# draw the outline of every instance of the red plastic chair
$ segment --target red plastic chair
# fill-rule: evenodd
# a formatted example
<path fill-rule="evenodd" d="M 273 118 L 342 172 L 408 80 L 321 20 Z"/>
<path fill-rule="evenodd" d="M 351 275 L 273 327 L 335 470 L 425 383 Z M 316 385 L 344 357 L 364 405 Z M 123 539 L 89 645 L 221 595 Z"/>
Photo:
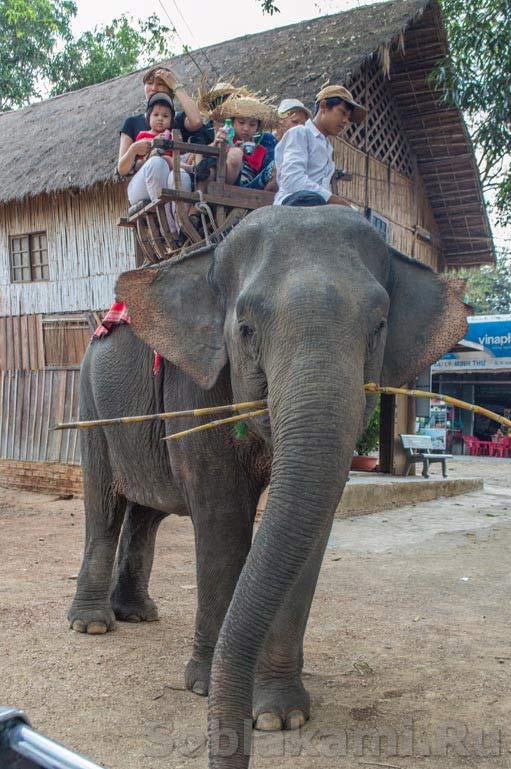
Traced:
<path fill-rule="evenodd" d="M 463 440 L 467 451 L 470 456 L 477 456 L 479 453 L 479 440 L 473 436 L 463 436 Z"/>
<path fill-rule="evenodd" d="M 511 457 L 511 437 L 505 435 L 498 443 L 493 445 L 494 456 L 502 457 Z"/>
<path fill-rule="evenodd" d="M 477 454 L 480 456 L 490 456 L 490 453 L 492 445 L 492 441 L 482 441 L 477 439 Z"/>

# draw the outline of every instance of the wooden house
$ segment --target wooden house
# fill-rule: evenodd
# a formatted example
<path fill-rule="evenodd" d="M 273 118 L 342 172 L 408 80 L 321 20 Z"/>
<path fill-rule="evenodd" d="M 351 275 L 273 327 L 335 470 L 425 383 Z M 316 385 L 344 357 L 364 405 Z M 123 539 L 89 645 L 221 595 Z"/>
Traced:
<path fill-rule="evenodd" d="M 115 225 L 127 208 L 125 186 L 114 177 L 119 129 L 125 117 L 144 109 L 141 71 L 0 115 L 0 141 L 3 169 L 0 196 L 0 482 L 32 488 L 77 491 L 80 475 L 76 432 L 50 432 L 50 424 L 76 415 L 80 361 L 98 317 L 111 303 L 116 276 L 136 263 L 132 233 Z M 326 82 L 345 83 L 368 109 L 367 120 L 335 142 L 335 163 L 349 174 L 340 183 L 340 192 L 363 211 L 394 247 L 441 270 L 450 267 L 480 265 L 494 261 L 493 245 L 472 146 L 461 115 L 432 85 L 428 76 L 447 50 L 440 9 L 436 0 L 392 0 L 233 40 L 174 58 L 171 64 L 191 92 L 206 72 L 212 80 L 232 77 L 276 99 L 298 97 L 311 107 L 314 96 Z M 387 452 L 387 465 L 394 468 L 391 440 Z M 401 409 L 399 418 L 406 428 L 407 410 Z"/>

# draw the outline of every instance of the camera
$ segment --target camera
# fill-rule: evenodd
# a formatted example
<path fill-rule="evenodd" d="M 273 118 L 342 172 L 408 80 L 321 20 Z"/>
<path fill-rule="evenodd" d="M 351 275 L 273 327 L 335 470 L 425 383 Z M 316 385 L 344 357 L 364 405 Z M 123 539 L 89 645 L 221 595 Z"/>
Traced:
<path fill-rule="evenodd" d="M 255 142 L 251 141 L 247 141 L 242 143 L 241 147 L 244 154 L 248 155 L 252 155 L 254 152 L 257 146 Z"/>
<path fill-rule="evenodd" d="M 155 153 L 153 154 L 162 155 L 172 149 L 173 143 L 171 139 L 159 138 L 157 137 L 152 140 L 151 145 L 151 150 Z"/>

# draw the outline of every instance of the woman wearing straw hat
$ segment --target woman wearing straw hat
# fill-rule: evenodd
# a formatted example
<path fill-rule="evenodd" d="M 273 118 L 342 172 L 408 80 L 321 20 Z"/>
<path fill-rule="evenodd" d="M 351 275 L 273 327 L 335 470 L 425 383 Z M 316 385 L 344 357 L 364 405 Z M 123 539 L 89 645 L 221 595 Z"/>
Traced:
<path fill-rule="evenodd" d="M 331 193 L 330 182 L 335 169 L 333 158 L 333 147 L 328 138 L 341 134 L 350 122 L 361 123 L 365 119 L 366 109 L 354 100 L 351 93 L 344 87 L 339 85 L 329 85 L 316 94 L 314 118 L 287 131 L 277 146 L 275 153 L 275 161 L 277 172 L 278 189 L 273 205 L 312 206 L 330 204 L 350 205 L 346 199 Z"/>
<path fill-rule="evenodd" d="M 250 91 L 246 86 L 238 85 L 232 81 L 219 81 L 210 87 L 204 82 L 199 86 L 197 104 L 200 112 L 204 119 L 202 127 L 197 134 L 201 134 L 203 140 L 198 143 L 211 144 L 214 142 L 216 130 L 213 120 L 211 118 L 211 113 L 225 102 L 230 97 L 235 95 L 240 96 L 251 96 Z M 189 140 L 194 144 L 194 136 Z"/>

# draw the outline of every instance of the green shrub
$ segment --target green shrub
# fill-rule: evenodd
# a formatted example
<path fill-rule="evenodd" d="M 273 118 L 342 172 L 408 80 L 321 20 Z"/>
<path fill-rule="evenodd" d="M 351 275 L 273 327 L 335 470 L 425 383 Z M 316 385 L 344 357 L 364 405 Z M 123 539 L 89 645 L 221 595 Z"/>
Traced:
<path fill-rule="evenodd" d="M 361 437 L 356 445 L 356 450 L 359 455 L 365 455 L 369 454 L 377 449 L 379 444 L 380 412 L 380 401 L 378 397 L 378 401 L 372 414 L 368 425 Z"/>

